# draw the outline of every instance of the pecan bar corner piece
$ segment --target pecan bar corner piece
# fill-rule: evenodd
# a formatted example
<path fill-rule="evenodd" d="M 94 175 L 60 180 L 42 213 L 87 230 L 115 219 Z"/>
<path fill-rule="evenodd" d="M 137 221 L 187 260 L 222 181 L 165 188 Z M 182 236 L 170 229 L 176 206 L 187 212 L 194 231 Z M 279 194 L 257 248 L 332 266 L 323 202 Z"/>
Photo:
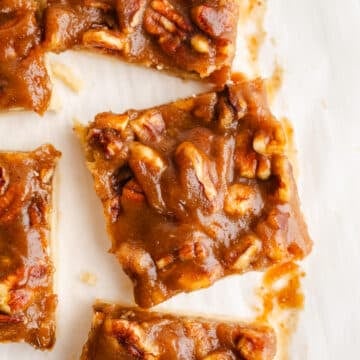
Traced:
<path fill-rule="evenodd" d="M 274 331 L 269 327 L 258 324 L 252 324 L 183 316 L 154 312 L 143 311 L 135 308 L 130 308 L 107 304 L 97 303 L 94 307 L 94 312 L 92 326 L 88 340 L 83 349 L 81 360 L 113 360 L 117 359 L 150 360 L 186 359 L 205 360 L 270 360 L 274 358 L 276 351 L 276 340 Z"/>
<path fill-rule="evenodd" d="M 45 62 L 44 53 L 41 47 L 42 34 L 41 21 L 39 20 L 41 8 L 41 1 L 29 0 L 30 1 L 14 0 L 0 0 L 0 110 L 18 109 L 33 110 L 41 114 L 45 112 L 50 102 L 51 96 L 51 85 Z"/>
<path fill-rule="evenodd" d="M 135 301 L 142 307 L 150 307 L 180 292 L 187 292 L 207 287 L 224 276 L 254 270 L 262 270 L 276 263 L 302 259 L 311 251 L 312 244 L 300 208 L 296 185 L 292 173 L 291 165 L 286 155 L 286 136 L 282 126 L 269 111 L 261 79 L 249 82 L 239 82 L 228 86 L 221 92 L 212 92 L 143 111 L 132 110 L 120 115 L 109 113 L 99 114 L 89 126 L 77 128 L 86 151 L 87 164 L 94 178 L 95 189 L 103 204 L 109 234 L 112 240 L 111 252 L 115 254 L 134 284 Z"/>
<path fill-rule="evenodd" d="M 203 0 L 190 2 L 185 0 L 120 0 L 116 2 L 105 0 L 89 0 L 77 1 L 51 0 L 45 12 L 45 46 L 52 51 L 60 52 L 72 47 L 89 48 L 119 56 L 128 62 L 137 63 L 150 67 L 167 70 L 183 77 L 192 77 L 210 80 L 222 86 L 229 78 L 232 61 L 235 54 L 239 5 L 237 0 L 224 1 L 220 0 Z"/>
<path fill-rule="evenodd" d="M 55 341 L 55 310 L 57 302 L 57 298 L 53 291 L 53 276 L 54 268 L 51 258 L 51 247 L 50 236 L 52 221 L 52 206 L 53 178 L 56 164 L 61 154 L 50 145 L 44 145 L 31 152 L 0 152 L 0 342 L 12 342 L 25 341 L 36 348 L 44 350 L 52 347 Z"/>

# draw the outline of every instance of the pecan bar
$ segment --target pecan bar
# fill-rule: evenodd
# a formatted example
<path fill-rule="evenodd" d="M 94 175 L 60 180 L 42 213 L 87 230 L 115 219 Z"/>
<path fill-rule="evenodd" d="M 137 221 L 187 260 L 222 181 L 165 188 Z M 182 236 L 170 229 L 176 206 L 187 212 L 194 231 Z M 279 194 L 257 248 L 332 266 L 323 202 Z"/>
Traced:
<path fill-rule="evenodd" d="M 81 127 L 77 129 L 85 147 L 87 164 L 94 178 L 96 191 L 102 202 L 112 243 L 111 252 L 117 256 L 125 271 L 134 282 L 136 303 L 143 307 L 151 307 L 180 292 L 188 292 L 209 286 L 215 281 L 227 275 L 263 269 L 280 262 L 301 259 L 310 252 L 312 244 L 300 210 L 298 196 L 286 150 L 287 141 L 283 127 L 268 110 L 262 80 L 238 82 L 217 93 L 212 92 L 143 111 L 131 110 L 121 115 L 110 113 L 99 114 L 87 128 Z"/>
<path fill-rule="evenodd" d="M 40 6 L 38 1 L 6 0 L 0 0 L 0 110 L 18 108 L 37 111 L 39 113 L 43 113 L 48 106 L 51 96 L 51 87 L 50 80 L 45 65 L 43 53 L 39 45 L 41 41 L 42 33 L 40 24 L 38 19 L 40 15 Z"/>
<path fill-rule="evenodd" d="M 106 0 L 50 0 L 45 16 L 46 46 L 50 50 L 59 52 L 72 47 L 83 47 L 97 49 L 119 56 L 127 61 L 161 69 L 166 69 L 176 73 L 181 76 L 192 76 L 209 79 L 214 82 L 221 84 L 227 80 L 234 55 L 238 16 L 238 0 L 225 1 L 221 0 L 198 0 L 194 1 L 180 0 L 120 0 L 116 1 Z"/>
<path fill-rule="evenodd" d="M 274 332 L 271 328 L 261 325 L 219 321 L 193 317 L 184 317 L 168 314 L 143 311 L 138 309 L 100 303 L 95 305 L 92 326 L 88 341 L 84 346 L 81 360 L 113 360 L 117 359 L 152 360 L 170 360 L 183 359 L 206 360 L 269 360 L 274 358 L 276 350 L 276 341 Z"/>
<path fill-rule="evenodd" d="M 53 266 L 50 255 L 50 239 L 52 196 L 52 181 L 56 163 L 61 154 L 50 145 L 45 145 L 32 152 L 18 152 L 0 153 L 0 341 L 25 341 L 38 349 L 48 349 L 53 346 L 55 339 L 55 320 L 54 315 L 57 302 L 57 298 L 53 291 Z"/>

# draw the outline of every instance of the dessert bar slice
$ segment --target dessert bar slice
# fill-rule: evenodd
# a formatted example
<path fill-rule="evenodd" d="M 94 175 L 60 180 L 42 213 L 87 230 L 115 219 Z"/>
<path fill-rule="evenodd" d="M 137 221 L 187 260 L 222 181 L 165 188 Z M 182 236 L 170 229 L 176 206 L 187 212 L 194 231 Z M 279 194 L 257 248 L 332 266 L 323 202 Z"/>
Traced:
<path fill-rule="evenodd" d="M 192 317 L 184 317 L 161 313 L 142 311 L 138 309 L 98 303 L 94 307 L 94 313 L 91 332 L 88 340 L 83 349 L 81 360 L 113 360 L 117 359 L 140 360 L 174 360 L 178 359 L 211 360 L 269 360 L 274 358 L 276 350 L 276 342 L 275 335 L 272 329 L 262 325 L 223 321 Z"/>
<path fill-rule="evenodd" d="M 286 155 L 287 140 L 283 127 L 269 111 L 262 80 L 240 81 L 219 92 L 212 92 L 143 111 L 130 110 L 124 114 L 102 113 L 87 127 L 78 126 L 77 131 L 84 145 L 87 164 L 94 178 L 96 191 L 102 202 L 112 245 L 111 252 L 115 254 L 134 284 L 135 300 L 141 307 L 151 307 L 180 292 L 187 292 L 210 286 L 215 281 L 227 275 L 263 269 L 280 262 L 302 259 L 311 251 L 312 244 L 300 210 L 296 185 L 293 178 L 291 165 Z"/>
<path fill-rule="evenodd" d="M 238 0 L 204 0 L 189 1 L 185 0 L 120 0 L 116 1 L 106 0 L 49 0 L 45 18 L 45 28 L 46 32 L 45 41 L 47 49 L 57 52 L 74 47 L 99 49 L 104 52 L 119 56 L 127 61 L 174 72 L 181 76 L 205 78 L 222 85 L 228 78 L 235 51 L 235 42 L 238 18 Z"/>
<path fill-rule="evenodd" d="M 33 110 L 39 113 L 43 113 L 47 109 L 51 96 L 51 87 L 50 80 L 45 65 L 43 53 L 39 45 L 41 41 L 42 33 L 41 27 L 39 23 L 40 11 L 40 1 L 0 0 L 0 110 L 10 109 L 14 108 L 19 109 Z"/>
<path fill-rule="evenodd" d="M 53 266 L 50 253 L 50 239 L 53 186 L 52 182 L 55 166 L 61 154 L 50 145 L 45 145 L 32 152 L 0 152 L 0 341 L 25 341 L 37 348 L 48 349 L 53 346 L 55 339 L 55 310 L 57 302 L 57 298 L 53 291 Z"/>

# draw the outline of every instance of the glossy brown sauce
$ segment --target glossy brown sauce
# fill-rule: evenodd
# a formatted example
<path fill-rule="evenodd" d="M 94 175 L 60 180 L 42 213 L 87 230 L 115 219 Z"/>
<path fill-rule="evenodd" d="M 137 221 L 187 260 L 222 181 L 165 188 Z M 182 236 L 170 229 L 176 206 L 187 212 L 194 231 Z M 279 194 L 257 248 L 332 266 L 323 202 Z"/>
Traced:
<path fill-rule="evenodd" d="M 55 326 L 54 315 L 57 299 L 53 292 L 52 284 L 53 278 L 53 267 L 50 255 L 50 222 L 52 190 L 52 179 L 56 162 L 60 155 L 51 145 L 45 145 L 32 152 L 26 153 L 0 153 L 0 322 L 0 341 L 18 341 L 23 340 L 38 348 L 44 349 L 51 348 L 55 340 Z"/>
<path fill-rule="evenodd" d="M 178 360 L 183 359 L 206 360 L 273 360 L 276 350 L 274 333 L 270 328 L 262 325 L 231 322 L 225 322 L 192 317 L 185 317 L 162 313 L 146 312 L 133 308 L 126 308 L 114 305 L 96 304 L 94 308 L 95 313 L 93 319 L 92 329 L 89 335 L 88 341 L 84 347 L 81 360 L 113 360 L 117 359 L 142 360 Z"/>
<path fill-rule="evenodd" d="M 299 207 L 296 188 L 286 154 L 286 137 L 282 126 L 268 111 L 262 81 L 240 82 L 218 93 L 210 93 L 144 111 L 130 111 L 121 115 L 109 113 L 99 114 L 89 128 L 78 129 L 86 150 L 88 165 L 94 177 L 96 190 L 103 203 L 112 242 L 112 252 L 118 257 L 124 269 L 134 282 L 136 303 L 144 307 L 150 307 L 182 291 L 190 291 L 209 286 L 219 278 L 231 274 L 266 268 L 277 262 L 303 258 L 311 249 L 311 243 Z"/>
<path fill-rule="evenodd" d="M 278 349 L 277 358 L 283 360 L 287 360 L 291 358 L 289 352 L 292 339 L 297 327 L 299 313 L 303 309 L 305 301 L 301 281 L 305 274 L 298 264 L 290 261 L 285 263 L 276 265 L 267 270 L 263 277 L 262 285 L 258 292 L 262 305 L 257 320 L 263 322 L 272 324 L 275 327 L 278 344 Z"/>

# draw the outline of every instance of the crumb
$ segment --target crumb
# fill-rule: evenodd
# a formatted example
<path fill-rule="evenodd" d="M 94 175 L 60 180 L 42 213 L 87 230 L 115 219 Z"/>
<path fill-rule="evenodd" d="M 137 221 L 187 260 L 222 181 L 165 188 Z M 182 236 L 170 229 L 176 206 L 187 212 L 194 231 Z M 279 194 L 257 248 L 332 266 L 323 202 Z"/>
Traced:
<path fill-rule="evenodd" d="M 69 88 L 73 91 L 77 93 L 79 93 L 83 86 L 83 82 L 73 73 L 72 69 L 65 65 L 61 63 L 55 62 L 51 62 L 51 70 L 53 75 L 60 80 Z"/>
<path fill-rule="evenodd" d="M 323 108 L 323 109 L 327 110 L 328 109 L 328 105 L 326 100 L 324 99 L 321 100 L 321 105 Z"/>
<path fill-rule="evenodd" d="M 272 46 L 276 47 L 277 45 L 277 41 L 275 37 L 270 37 L 270 42 L 272 45 Z"/>
<path fill-rule="evenodd" d="M 88 272 L 83 272 L 80 277 L 80 279 L 83 283 L 88 285 L 91 286 L 95 286 L 97 282 L 97 276 L 95 274 Z"/>

